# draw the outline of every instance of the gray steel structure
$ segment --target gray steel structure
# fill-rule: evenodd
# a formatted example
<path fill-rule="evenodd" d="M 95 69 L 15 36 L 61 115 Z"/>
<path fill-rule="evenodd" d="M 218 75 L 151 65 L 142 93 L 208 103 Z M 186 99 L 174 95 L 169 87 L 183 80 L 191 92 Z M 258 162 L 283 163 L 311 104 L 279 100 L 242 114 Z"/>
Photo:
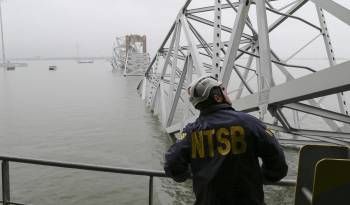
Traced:
<path fill-rule="evenodd" d="M 134 35 L 127 35 L 123 37 L 117 37 L 113 47 L 112 57 L 111 64 L 114 70 L 119 70 L 123 72 L 124 76 L 131 75 L 144 75 L 145 71 L 149 65 L 150 60 L 149 55 L 147 52 L 146 36 Z"/>
<path fill-rule="evenodd" d="M 181 131 L 185 124 L 195 119 L 198 113 L 189 102 L 186 93 L 186 88 L 192 80 L 206 74 L 210 74 L 218 78 L 227 88 L 235 109 L 253 114 L 260 118 L 270 128 L 275 130 L 282 143 L 298 145 L 307 144 L 333 144 L 349 146 L 350 142 L 349 115 L 346 98 L 350 89 L 350 60 L 337 64 L 325 16 L 331 15 L 341 21 L 346 26 L 350 26 L 350 10 L 331 0 L 291 0 L 287 1 L 269 0 L 242 0 L 238 1 L 228 0 L 208 0 L 204 1 L 188 0 L 178 14 L 176 19 L 150 64 L 142 80 L 137 88 L 145 102 L 159 119 L 168 133 L 173 134 Z M 314 55 L 310 57 L 319 57 L 321 52 L 327 59 L 327 66 L 317 66 L 317 60 L 313 61 L 311 66 L 304 61 L 297 60 L 299 56 L 308 51 Z M 293 54 L 288 57 L 282 59 L 282 50 Z M 208 4 L 204 6 L 197 6 L 198 2 Z M 311 18 L 309 13 L 314 13 L 317 18 Z M 297 38 L 291 33 L 297 33 L 302 34 Z M 309 50 L 317 47 L 317 52 Z M 290 34 L 285 32 L 289 27 Z"/>

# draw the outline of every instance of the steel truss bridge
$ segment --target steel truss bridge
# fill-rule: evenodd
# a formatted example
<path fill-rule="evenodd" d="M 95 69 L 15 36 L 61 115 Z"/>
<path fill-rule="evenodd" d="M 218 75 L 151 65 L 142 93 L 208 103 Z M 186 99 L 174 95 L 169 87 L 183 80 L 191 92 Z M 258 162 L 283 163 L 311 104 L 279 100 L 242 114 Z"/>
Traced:
<path fill-rule="evenodd" d="M 123 72 L 124 76 L 143 76 L 149 64 L 149 55 L 147 52 L 146 40 L 146 36 L 134 35 L 128 35 L 121 37 L 117 37 L 113 47 L 112 57 L 111 64 L 114 70 L 119 70 Z"/>
<path fill-rule="evenodd" d="M 270 0 L 242 0 L 238 1 L 228 0 L 188 0 L 178 14 L 171 28 L 150 64 L 138 88 L 145 102 L 159 119 L 169 134 L 180 132 L 185 124 L 194 120 L 198 113 L 188 101 L 186 89 L 193 79 L 208 74 L 215 76 L 227 86 L 229 95 L 236 110 L 250 113 L 260 118 L 271 129 L 276 131 L 282 144 L 302 145 L 307 144 L 333 144 L 350 146 L 350 120 L 346 97 L 350 88 L 350 61 L 337 63 L 326 18 L 330 16 L 346 26 L 350 26 L 350 13 L 349 9 L 332 0 L 290 0 L 286 1 Z M 312 58 L 325 58 L 322 64 L 320 60 L 299 60 L 305 56 Z"/>

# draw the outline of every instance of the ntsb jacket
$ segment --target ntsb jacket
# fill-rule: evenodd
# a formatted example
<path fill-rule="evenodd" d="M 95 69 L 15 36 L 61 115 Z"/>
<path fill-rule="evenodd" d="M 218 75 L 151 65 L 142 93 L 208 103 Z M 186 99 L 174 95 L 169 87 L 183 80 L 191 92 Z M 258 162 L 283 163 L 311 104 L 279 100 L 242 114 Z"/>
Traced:
<path fill-rule="evenodd" d="M 232 107 L 226 104 L 219 104 L 202 111 L 196 121 L 187 125 L 184 129 L 182 135 L 183 139 L 172 145 L 165 155 L 165 163 L 164 167 L 166 174 L 178 182 L 183 182 L 192 175 L 193 179 L 193 188 L 196 198 L 195 205 L 260 205 L 264 204 L 263 182 L 268 181 L 274 182 L 279 180 L 286 176 L 288 168 L 283 151 L 272 132 L 267 129 L 259 120 L 252 116 L 244 113 L 235 111 Z M 258 158 L 262 159 L 262 164 L 260 167 Z"/>

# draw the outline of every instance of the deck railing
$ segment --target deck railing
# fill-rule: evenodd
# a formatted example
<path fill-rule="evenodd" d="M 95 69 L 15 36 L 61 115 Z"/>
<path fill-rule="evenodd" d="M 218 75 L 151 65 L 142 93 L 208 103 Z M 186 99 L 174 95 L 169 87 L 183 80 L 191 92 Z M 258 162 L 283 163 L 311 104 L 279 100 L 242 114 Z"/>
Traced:
<path fill-rule="evenodd" d="M 151 205 L 153 204 L 153 177 L 167 177 L 163 171 L 159 171 L 139 169 L 132 169 L 117 167 L 102 166 L 89 164 L 69 163 L 68 162 L 52 161 L 38 159 L 26 158 L 14 157 L 4 156 L 0 156 L 0 160 L 2 161 L 1 169 L 2 167 L 2 199 L 1 203 L 5 205 L 24 205 L 26 204 L 11 201 L 10 192 L 10 175 L 9 162 L 22 163 L 26 164 L 65 168 L 76 169 L 91 171 L 105 172 L 112 173 L 132 175 L 145 176 L 149 177 L 149 184 L 148 191 L 149 195 L 148 204 Z M 296 186 L 296 180 L 284 180 L 279 182 L 270 184 L 270 185 L 287 186 Z"/>

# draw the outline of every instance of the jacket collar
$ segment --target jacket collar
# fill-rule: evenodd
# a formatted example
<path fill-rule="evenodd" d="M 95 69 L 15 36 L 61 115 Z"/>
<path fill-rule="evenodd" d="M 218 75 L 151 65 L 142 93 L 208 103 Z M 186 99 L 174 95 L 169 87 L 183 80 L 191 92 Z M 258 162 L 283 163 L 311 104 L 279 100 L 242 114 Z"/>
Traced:
<path fill-rule="evenodd" d="M 221 104 L 213 105 L 200 111 L 200 115 L 204 115 L 217 111 L 217 110 L 230 108 L 230 109 L 234 110 L 231 105 L 224 103 L 225 104 Z"/>

